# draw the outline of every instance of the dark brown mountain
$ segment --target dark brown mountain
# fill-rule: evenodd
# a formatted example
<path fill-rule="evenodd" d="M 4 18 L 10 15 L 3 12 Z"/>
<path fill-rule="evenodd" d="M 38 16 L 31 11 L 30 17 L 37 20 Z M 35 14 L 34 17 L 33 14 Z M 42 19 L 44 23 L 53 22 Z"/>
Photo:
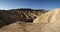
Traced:
<path fill-rule="evenodd" d="M 44 14 L 46 11 L 42 9 L 38 10 L 28 9 L 12 9 L 10 10 L 0 10 L 0 27 L 2 27 L 2 26 L 10 24 L 16 21 L 22 21 L 27 22 L 31 22 L 36 18 L 42 14 Z"/>

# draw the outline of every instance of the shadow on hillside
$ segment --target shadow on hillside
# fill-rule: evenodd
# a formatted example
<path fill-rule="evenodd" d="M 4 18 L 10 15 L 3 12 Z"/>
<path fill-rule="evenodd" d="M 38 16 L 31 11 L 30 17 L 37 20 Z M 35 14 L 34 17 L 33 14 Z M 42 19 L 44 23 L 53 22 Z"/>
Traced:
<path fill-rule="evenodd" d="M 0 20 L 0 28 L 4 26 L 6 26 L 13 23 L 17 21 L 20 21 L 28 23 L 32 23 L 33 19 L 22 19 L 22 18 L 19 20 L 14 20 L 6 21 Z"/>
<path fill-rule="evenodd" d="M 22 21 L 28 23 L 28 22 L 32 23 L 32 22 L 37 16 L 41 16 L 40 15 L 45 13 L 47 11 L 43 10 L 39 10 L 27 9 L 12 9 L 10 10 L 0 10 L 0 27 L 2 27 L 8 25 L 17 21 Z"/>

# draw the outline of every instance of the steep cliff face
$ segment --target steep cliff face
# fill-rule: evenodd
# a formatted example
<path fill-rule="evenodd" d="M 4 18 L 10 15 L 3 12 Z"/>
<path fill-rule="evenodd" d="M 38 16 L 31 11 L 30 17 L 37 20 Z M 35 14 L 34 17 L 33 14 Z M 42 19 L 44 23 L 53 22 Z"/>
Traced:
<path fill-rule="evenodd" d="M 42 14 L 43 14 L 47 11 L 43 10 L 39 10 L 27 9 L 13 9 L 11 10 L 1 10 L 0 13 L 0 26 L 2 26 L 10 24 L 16 21 L 21 21 L 28 22 L 32 22 L 34 19 Z"/>

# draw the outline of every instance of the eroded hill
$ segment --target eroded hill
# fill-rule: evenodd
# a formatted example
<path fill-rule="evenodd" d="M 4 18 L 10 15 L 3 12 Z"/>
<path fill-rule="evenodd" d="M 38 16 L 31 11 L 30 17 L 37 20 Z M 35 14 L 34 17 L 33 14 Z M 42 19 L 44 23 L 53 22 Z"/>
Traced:
<path fill-rule="evenodd" d="M 16 21 L 21 21 L 28 22 L 32 22 L 33 20 L 34 19 L 42 14 L 43 14 L 47 11 L 43 10 L 39 10 L 27 9 L 14 9 L 10 10 L 1 10 L 0 13 L 0 26 L 2 26 L 10 24 Z"/>

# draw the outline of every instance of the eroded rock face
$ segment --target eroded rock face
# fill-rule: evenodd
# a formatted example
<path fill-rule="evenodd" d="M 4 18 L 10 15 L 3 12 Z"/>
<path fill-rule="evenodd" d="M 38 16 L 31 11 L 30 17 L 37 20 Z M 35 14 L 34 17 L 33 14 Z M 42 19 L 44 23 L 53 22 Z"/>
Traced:
<path fill-rule="evenodd" d="M 25 21 L 26 23 L 26 21 L 29 22 L 30 22 L 31 18 L 33 20 L 34 19 L 42 14 L 43 14 L 47 11 L 43 10 L 34 10 L 30 9 L 32 10 L 28 9 L 15 9 L 11 10 L 1 10 L 0 13 L 0 20 L 4 21 L 2 22 L 6 22 L 10 21 L 8 22 L 13 21 Z M 27 18 L 29 20 L 26 20 Z M 24 19 L 25 19 L 25 20 L 24 20 Z"/>
<path fill-rule="evenodd" d="M 1 28 L 0 27 L 0 32 L 60 32 L 60 9 L 56 9 L 51 11 L 50 11 L 42 15 L 33 21 L 33 23 L 28 23 L 21 21 L 17 21 L 7 26 L 5 26 Z"/>
<path fill-rule="evenodd" d="M 15 21 L 19 21 L 30 22 L 32 23 L 35 18 L 45 13 L 47 11 L 43 10 L 39 10 L 27 9 L 14 9 L 12 10 L 0 10 L 0 27 L 2 27 L 6 25 L 8 25 L 15 22 Z"/>
<path fill-rule="evenodd" d="M 40 30 L 42 26 L 38 24 L 34 24 L 32 23 L 34 19 L 42 14 L 43 14 L 47 11 L 43 10 L 31 10 L 27 9 L 29 10 L 24 9 L 20 10 L 22 9 L 16 9 L 18 10 L 13 9 L 15 10 L 1 10 L 0 13 L 0 32 L 40 32 Z M 38 29 L 37 27 L 38 25 Z"/>
<path fill-rule="evenodd" d="M 32 22 L 35 23 L 39 23 L 44 25 L 44 26 L 41 30 L 41 32 L 60 32 L 60 7 L 59 9 L 55 9 L 44 14 L 39 17 Z"/>

